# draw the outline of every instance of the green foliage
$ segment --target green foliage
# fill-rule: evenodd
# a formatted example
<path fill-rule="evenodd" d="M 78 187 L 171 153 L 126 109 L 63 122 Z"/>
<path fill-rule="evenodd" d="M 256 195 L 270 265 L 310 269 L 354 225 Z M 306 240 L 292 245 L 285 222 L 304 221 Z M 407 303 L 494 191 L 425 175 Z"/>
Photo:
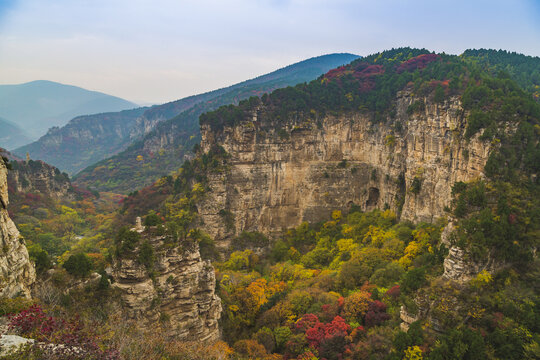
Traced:
<path fill-rule="evenodd" d="M 415 113 L 420 113 L 424 111 L 425 111 L 425 102 L 422 100 L 418 100 L 408 106 L 407 110 L 407 114 L 410 115 L 411 115 Z"/>
<path fill-rule="evenodd" d="M 140 234 L 134 231 L 131 231 L 127 226 L 121 228 L 118 232 L 115 238 L 115 242 L 117 246 L 118 254 L 120 256 L 126 252 L 134 250 L 138 245 L 140 241 Z"/>
<path fill-rule="evenodd" d="M 142 264 L 149 270 L 153 269 L 153 264 L 155 256 L 154 255 L 154 251 L 152 246 L 149 242 L 148 240 L 144 240 L 140 246 L 139 250 L 138 261 Z"/>
<path fill-rule="evenodd" d="M 411 193 L 415 194 L 415 195 L 419 194 L 419 193 L 421 189 L 422 179 L 416 176 L 413 179 L 410 189 Z"/>
<path fill-rule="evenodd" d="M 432 360 L 471 360 L 487 358 L 486 349 L 483 337 L 477 332 L 465 327 L 462 328 L 452 329 L 440 339 L 430 354 L 429 359 Z M 505 359 L 510 359 L 515 357 L 505 357 Z"/>
<path fill-rule="evenodd" d="M 162 224 L 162 221 L 159 215 L 156 214 L 155 211 L 150 211 L 145 218 L 144 223 L 145 226 L 156 226 Z"/>
<path fill-rule="evenodd" d="M 93 268 L 93 264 L 87 255 L 83 253 L 78 253 L 80 254 L 71 255 L 66 262 L 64 262 L 63 266 L 69 274 L 79 277 L 86 277 L 90 272 Z"/>
<path fill-rule="evenodd" d="M 401 289 L 406 293 L 411 293 L 418 289 L 426 283 L 426 270 L 423 268 L 415 268 L 405 273 L 402 279 L 401 284 Z"/>
<path fill-rule="evenodd" d="M 14 315 L 22 311 L 27 309 L 34 304 L 33 300 L 22 297 L 17 297 L 13 298 L 0 298 L 0 316 Z"/>
<path fill-rule="evenodd" d="M 444 88 L 440 85 L 438 85 L 435 90 L 433 100 L 436 103 L 440 103 L 438 104 L 444 103 L 445 97 L 445 93 Z"/>
<path fill-rule="evenodd" d="M 43 250 L 39 244 L 32 244 L 27 247 L 28 249 L 29 255 L 32 261 L 34 261 L 36 271 L 40 274 L 44 273 L 46 271 L 52 267 L 52 264 L 48 253 L 44 250 Z"/>

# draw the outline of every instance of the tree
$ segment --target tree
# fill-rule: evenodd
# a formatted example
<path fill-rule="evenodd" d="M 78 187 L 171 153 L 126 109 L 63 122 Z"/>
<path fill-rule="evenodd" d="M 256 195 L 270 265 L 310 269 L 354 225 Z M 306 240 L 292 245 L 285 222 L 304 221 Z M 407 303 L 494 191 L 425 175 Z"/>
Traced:
<path fill-rule="evenodd" d="M 440 85 L 438 85 L 435 90 L 434 95 L 434 102 L 439 103 L 443 103 L 444 101 L 445 96 L 445 92 L 442 86 Z"/>
<path fill-rule="evenodd" d="M 138 258 L 140 263 L 142 264 L 149 270 L 153 267 L 154 255 L 154 251 L 152 246 L 147 239 L 141 245 L 139 251 L 139 256 Z"/>
<path fill-rule="evenodd" d="M 67 272 L 74 276 L 80 277 L 84 277 L 88 275 L 92 269 L 92 263 L 90 259 L 87 255 L 83 253 L 78 253 L 80 254 L 71 255 L 68 259 L 63 265 Z"/>
<path fill-rule="evenodd" d="M 349 321 L 361 321 L 362 318 L 368 310 L 371 299 L 371 294 L 365 291 L 357 291 L 345 298 L 342 313 L 345 319 Z"/>

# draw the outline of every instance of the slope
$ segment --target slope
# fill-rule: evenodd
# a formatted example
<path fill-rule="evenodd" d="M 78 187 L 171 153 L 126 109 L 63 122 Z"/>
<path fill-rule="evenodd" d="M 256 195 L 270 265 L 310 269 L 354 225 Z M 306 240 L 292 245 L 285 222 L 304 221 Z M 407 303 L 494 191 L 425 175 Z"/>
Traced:
<path fill-rule="evenodd" d="M 136 107 L 137 105 L 123 99 L 95 91 L 91 91 L 75 86 L 62 84 L 50 81 L 40 80 L 27 83 L 14 85 L 0 85 L 0 115 L 10 120 L 29 133 L 33 138 L 37 138 L 45 133 L 51 126 L 61 126 L 74 116 L 92 113 L 99 113 L 109 111 L 118 111 Z"/>
<path fill-rule="evenodd" d="M 89 167 L 73 178 L 78 184 L 91 187 L 101 191 L 112 191 L 126 193 L 151 183 L 161 176 L 166 175 L 180 167 L 184 160 L 191 157 L 191 149 L 200 139 L 198 117 L 202 114 L 228 104 L 237 104 L 240 100 L 255 96 L 260 96 L 276 89 L 312 80 L 331 69 L 350 62 L 359 56 L 349 54 L 330 54 L 309 59 L 286 67 L 271 73 L 230 87 L 224 90 L 218 90 L 216 98 L 201 102 L 171 119 L 160 123 L 142 139 L 136 142 L 124 151 L 109 159 L 100 162 Z"/>
<path fill-rule="evenodd" d="M 0 118 L 0 146 L 11 149 L 31 141 L 27 134 L 20 128 L 15 124 L 5 119 Z"/>
<path fill-rule="evenodd" d="M 540 105 L 514 81 L 504 76 L 494 76 L 462 58 L 412 49 L 394 49 L 341 67 L 310 83 L 287 88 L 200 116 L 203 142 L 194 160 L 184 163 L 180 172 L 126 198 L 122 215 L 128 222 L 151 209 L 165 217 L 163 230 L 176 235 L 179 245 L 188 238 L 210 247 L 212 234 L 218 246 L 229 236 L 224 252 L 238 250 L 216 265 L 220 296 L 224 302 L 224 338 L 247 358 L 265 358 L 266 350 L 299 359 L 321 356 L 327 358 L 536 359 L 540 342 L 539 241 Z M 147 216 L 158 226 L 163 221 L 152 211 Z M 261 355 L 252 356 L 249 350 L 259 347 Z M 304 201 L 309 197 L 316 199 L 311 207 Z M 432 221 L 414 224 L 398 220 Z"/>
<path fill-rule="evenodd" d="M 13 151 L 22 157 L 28 152 L 33 159 L 39 159 L 56 166 L 70 174 L 74 173 L 103 158 L 122 150 L 130 143 L 130 133 L 135 125 L 137 120 L 148 108 L 137 108 L 131 110 L 80 116 L 73 119 L 63 127 L 53 127 L 42 137 L 37 141 L 19 148 Z"/>

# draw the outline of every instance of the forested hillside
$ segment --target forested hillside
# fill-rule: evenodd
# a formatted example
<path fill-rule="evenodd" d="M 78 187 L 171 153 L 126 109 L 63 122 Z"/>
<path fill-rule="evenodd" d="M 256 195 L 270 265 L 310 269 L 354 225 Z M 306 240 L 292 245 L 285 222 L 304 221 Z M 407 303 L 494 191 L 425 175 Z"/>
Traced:
<path fill-rule="evenodd" d="M 377 53 L 332 70 L 310 82 L 281 89 L 203 114 L 200 118 L 203 138 L 195 153 L 174 172 L 124 198 L 102 197 L 83 191 L 74 201 L 46 203 L 32 195 L 21 195 L 11 210 L 19 214 L 21 231 L 30 241 L 31 257 L 41 259 L 39 271 L 49 287 L 39 292 L 38 305 L 21 299 L 5 303 L 3 308 L 19 313 L 11 323 L 22 335 L 45 341 L 65 341 L 84 350 L 87 358 L 106 359 L 422 359 L 536 359 L 540 357 L 540 259 L 540 197 L 540 106 L 527 84 L 463 56 L 436 54 L 423 49 L 400 48 Z M 207 321 L 213 326 L 220 315 L 221 342 L 181 341 L 193 335 L 193 322 Z M 311 196 L 325 213 L 305 212 L 303 200 L 285 191 L 292 185 Z M 20 350 L 19 358 L 39 358 L 39 345 Z M 216 314 L 218 300 L 207 286 L 214 284 L 223 312 Z M 424 216 L 426 208 L 440 209 L 435 218 Z M 191 269 L 181 276 L 173 271 L 178 265 Z M 73 335 L 69 337 L 59 324 L 69 324 Z M 447 169 L 468 172 L 457 178 Z M 181 293 L 184 307 L 173 301 Z M 201 339 L 208 336 L 198 327 Z M 449 199 L 441 199 L 448 189 Z"/>
<path fill-rule="evenodd" d="M 189 109 L 170 119 L 159 124 L 149 133 L 141 139 L 135 142 L 120 154 L 88 167 L 75 177 L 77 183 L 101 191 L 111 191 L 123 193 L 127 193 L 152 183 L 160 177 L 168 174 L 178 169 L 185 160 L 192 157 L 192 147 L 200 141 L 200 134 L 198 122 L 199 116 L 208 111 L 214 110 L 224 105 L 235 104 L 252 96 L 259 96 L 277 89 L 312 80 L 329 70 L 343 64 L 347 64 L 359 56 L 348 54 L 331 54 L 310 59 L 297 63 L 263 76 L 214 92 L 216 96 L 210 100 L 200 102 Z"/>

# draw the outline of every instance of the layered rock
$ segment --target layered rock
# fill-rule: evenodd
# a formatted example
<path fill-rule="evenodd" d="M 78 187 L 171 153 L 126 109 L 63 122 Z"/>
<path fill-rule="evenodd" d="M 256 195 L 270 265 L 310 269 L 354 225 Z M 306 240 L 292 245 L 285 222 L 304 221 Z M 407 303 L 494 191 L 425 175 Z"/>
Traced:
<path fill-rule="evenodd" d="M 4 162 L 0 157 L 0 261 L 0 297 L 30 296 L 30 287 L 35 281 L 35 269 L 29 258 L 28 252 L 25 245 L 24 239 L 22 239 L 14 223 L 9 217 L 7 209 L 8 203 L 7 170 Z"/>
<path fill-rule="evenodd" d="M 153 236 L 147 232 L 140 229 L 135 229 L 131 231 L 141 231 L 143 239 L 148 240 L 155 252 L 155 258 L 152 279 L 146 267 L 139 262 L 137 256 L 138 248 L 129 254 L 125 254 L 122 258 L 117 261 L 113 274 L 115 281 L 113 286 L 119 290 L 128 316 L 139 321 L 141 327 L 154 327 L 161 324 L 168 335 L 187 341 L 210 341 L 217 340 L 220 336 L 218 322 L 221 311 L 221 300 L 215 293 L 215 285 L 216 281 L 214 270 L 210 262 L 201 259 L 197 245 L 184 243 L 179 245 L 172 245 L 165 236 Z"/>
<path fill-rule="evenodd" d="M 31 160 L 27 161 L 11 161 L 12 169 L 8 174 L 8 181 L 11 193 L 17 192 L 24 193 L 39 193 L 47 197 L 58 199 L 64 199 L 72 197 L 74 193 L 70 180 L 67 174 L 63 173 L 57 168 L 42 161 L 36 161 Z"/>
<path fill-rule="evenodd" d="M 426 98 L 416 98 L 406 90 L 397 95 L 395 118 L 385 124 L 374 124 L 371 114 L 352 113 L 318 119 L 301 115 L 282 123 L 267 117 L 263 107 L 236 125 L 217 130 L 204 123 L 201 128 L 203 150 L 207 151 L 216 145 L 222 146 L 230 156 L 227 162 L 228 170 L 223 173 L 209 175 L 210 193 L 198 209 L 207 231 L 225 247 L 232 236 L 242 231 L 259 231 L 267 234 L 297 225 L 304 221 L 317 222 L 328 218 L 334 209 L 345 210 L 354 203 L 364 210 L 379 208 L 390 208 L 401 214 L 401 220 L 430 221 L 445 214 L 444 208 L 450 205 L 452 185 L 457 181 L 466 181 L 483 176 L 482 171 L 491 148 L 476 137 L 468 141 L 462 137 L 468 120 L 458 97 L 451 97 L 442 104 L 431 102 Z M 427 104 L 421 113 L 408 114 L 407 110 L 415 101 L 423 101 Z M 229 214 L 227 222 L 223 214 Z"/>

